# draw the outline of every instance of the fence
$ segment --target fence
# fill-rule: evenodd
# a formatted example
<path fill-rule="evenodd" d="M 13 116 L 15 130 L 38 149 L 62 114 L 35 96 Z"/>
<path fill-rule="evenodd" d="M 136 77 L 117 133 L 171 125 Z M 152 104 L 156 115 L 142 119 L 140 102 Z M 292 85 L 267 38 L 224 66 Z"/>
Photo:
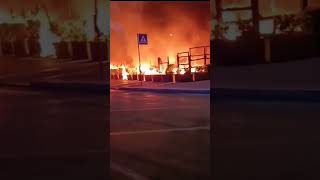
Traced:
<path fill-rule="evenodd" d="M 192 47 L 191 49 L 190 47 L 188 52 L 183 52 L 177 53 L 177 62 L 178 68 L 189 69 L 193 68 L 197 66 L 205 66 L 209 64 L 210 64 L 210 46 L 199 46 L 197 47 Z"/>

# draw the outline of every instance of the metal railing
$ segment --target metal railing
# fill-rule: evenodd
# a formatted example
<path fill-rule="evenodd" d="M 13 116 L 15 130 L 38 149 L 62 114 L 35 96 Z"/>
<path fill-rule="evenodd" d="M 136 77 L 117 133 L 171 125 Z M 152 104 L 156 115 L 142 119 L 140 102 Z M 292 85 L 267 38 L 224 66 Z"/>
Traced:
<path fill-rule="evenodd" d="M 197 47 L 192 47 L 191 49 L 190 47 L 188 52 L 183 52 L 177 53 L 177 62 L 178 68 L 190 69 L 196 66 L 195 65 L 195 64 L 198 66 L 202 64 L 204 66 L 210 64 L 210 46 L 199 46 Z M 200 60 L 200 63 L 196 63 L 199 62 Z"/>

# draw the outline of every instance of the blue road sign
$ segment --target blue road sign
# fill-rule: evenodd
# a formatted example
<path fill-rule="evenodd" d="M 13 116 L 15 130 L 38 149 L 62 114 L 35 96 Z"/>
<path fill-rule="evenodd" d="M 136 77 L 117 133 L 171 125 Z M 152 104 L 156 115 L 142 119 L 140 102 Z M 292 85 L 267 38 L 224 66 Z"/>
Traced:
<path fill-rule="evenodd" d="M 147 34 L 138 34 L 138 44 L 141 45 L 147 45 L 148 43 Z"/>

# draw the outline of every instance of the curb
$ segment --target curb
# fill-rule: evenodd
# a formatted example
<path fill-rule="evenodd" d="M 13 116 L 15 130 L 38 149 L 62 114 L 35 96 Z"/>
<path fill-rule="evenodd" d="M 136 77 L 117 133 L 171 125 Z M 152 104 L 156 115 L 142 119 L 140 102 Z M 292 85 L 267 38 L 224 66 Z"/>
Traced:
<path fill-rule="evenodd" d="M 31 88 L 37 90 L 46 90 L 63 91 L 82 92 L 104 93 L 106 94 L 109 90 L 109 84 L 105 83 L 106 84 L 94 83 L 88 83 L 62 82 L 31 82 L 30 85 Z"/>
<path fill-rule="evenodd" d="M 298 101 L 320 101 L 320 90 L 289 90 L 285 89 L 281 90 L 276 90 L 268 89 L 270 90 L 248 89 L 238 89 L 216 88 L 212 88 L 211 90 L 214 99 L 238 99 L 259 100 L 270 100 L 275 101 L 284 100 L 289 101 L 287 100 Z"/>
<path fill-rule="evenodd" d="M 146 92 L 163 93 L 170 93 L 175 94 L 180 93 L 184 93 L 201 94 L 210 94 L 210 90 L 208 89 L 209 90 L 204 89 L 200 90 L 184 89 L 158 89 L 142 88 L 135 88 L 125 87 L 121 87 L 123 88 L 118 88 L 118 90 L 133 91 L 142 92 Z"/>

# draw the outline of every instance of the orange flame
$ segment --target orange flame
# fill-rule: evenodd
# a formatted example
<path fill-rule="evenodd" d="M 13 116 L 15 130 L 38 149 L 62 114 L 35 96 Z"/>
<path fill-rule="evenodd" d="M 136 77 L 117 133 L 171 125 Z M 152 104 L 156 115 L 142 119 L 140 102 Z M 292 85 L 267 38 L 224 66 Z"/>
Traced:
<path fill-rule="evenodd" d="M 122 65 L 121 69 L 122 67 L 122 79 L 124 80 L 128 80 L 128 76 L 129 74 L 126 70 L 126 69 L 125 65 Z"/>

